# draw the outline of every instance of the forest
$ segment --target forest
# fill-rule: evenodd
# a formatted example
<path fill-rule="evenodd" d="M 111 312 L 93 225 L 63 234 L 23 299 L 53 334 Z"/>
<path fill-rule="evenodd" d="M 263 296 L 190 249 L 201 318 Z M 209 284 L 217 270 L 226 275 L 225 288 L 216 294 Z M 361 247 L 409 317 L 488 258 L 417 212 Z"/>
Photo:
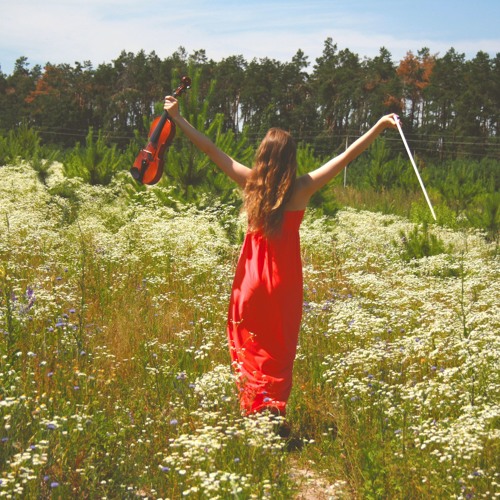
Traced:
<path fill-rule="evenodd" d="M 258 139 L 269 126 L 279 126 L 288 130 L 299 140 L 312 144 L 319 154 L 330 153 L 329 145 L 344 143 L 346 138 L 357 135 L 384 113 L 395 112 L 402 116 L 407 133 L 411 135 L 421 154 L 442 159 L 461 155 L 500 158 L 500 53 L 493 58 L 481 51 L 471 61 L 451 47 L 445 55 L 433 54 L 425 47 L 416 54 L 408 52 L 405 58 L 396 63 L 388 50 L 382 47 L 375 58 L 363 58 L 347 49 L 340 49 L 330 38 L 325 41 L 322 55 L 311 65 L 308 56 L 299 49 L 289 63 L 267 58 L 248 61 L 240 54 L 218 61 L 208 60 L 204 49 L 188 54 L 182 46 L 169 57 L 162 59 L 154 52 L 122 52 L 114 61 L 93 66 L 90 61 L 30 67 L 28 57 L 22 56 L 17 60 L 12 75 L 0 74 L 0 130 L 9 130 L 23 123 L 38 130 L 45 141 L 69 146 L 84 138 L 89 128 L 102 131 L 112 140 L 122 144 L 133 138 L 135 129 L 142 134 L 147 133 L 147 122 L 155 112 L 155 104 L 177 86 L 173 77 L 199 70 L 201 76 L 196 98 L 201 104 L 210 93 L 208 117 L 223 113 L 225 129 L 237 133 L 247 127 L 251 139 Z"/>
<path fill-rule="evenodd" d="M 53 160 L 63 161 L 68 177 L 80 177 L 92 184 L 108 184 L 117 172 L 127 171 L 146 140 L 152 118 L 161 112 L 163 96 L 175 90 L 182 75 L 189 75 L 193 81 L 192 88 L 181 99 L 182 112 L 223 149 L 243 162 L 250 163 L 256 145 L 270 126 L 278 126 L 290 131 L 299 144 L 299 166 L 304 171 L 339 153 L 384 114 L 394 112 L 400 115 L 407 138 L 425 182 L 430 184 L 433 198 L 455 217 L 465 213 L 475 227 L 485 229 L 491 238 L 497 239 L 500 213 L 500 53 L 493 57 L 481 50 L 471 59 L 451 48 L 441 56 L 424 47 L 415 54 L 409 51 L 401 61 L 395 62 L 387 49 L 382 47 L 375 58 L 363 58 L 327 38 L 321 55 L 312 63 L 301 49 L 287 62 L 267 58 L 247 60 L 240 54 L 217 61 L 208 59 L 203 49 L 188 54 L 182 46 L 163 60 L 154 52 L 122 53 L 110 63 L 101 63 L 96 67 L 89 61 L 30 67 L 28 57 L 19 57 L 11 75 L 0 74 L 0 165 L 15 163 L 19 157 L 32 162 L 42 177 Z M 409 194 L 418 192 L 419 188 L 399 136 L 395 133 L 384 135 L 368 153 L 350 166 L 343 186 L 354 189 L 356 196 L 345 191 L 319 195 L 315 202 L 327 212 L 336 210 L 338 204 L 410 215 Z M 181 137 L 169 151 L 163 183 L 175 186 L 180 199 L 191 202 L 207 196 L 222 196 L 224 203 L 238 200 L 231 185 L 207 167 L 209 163 Z M 450 216 L 442 213 L 441 222 L 449 222 Z M 384 194 L 380 203 L 380 192 L 392 192 L 392 198 Z"/>

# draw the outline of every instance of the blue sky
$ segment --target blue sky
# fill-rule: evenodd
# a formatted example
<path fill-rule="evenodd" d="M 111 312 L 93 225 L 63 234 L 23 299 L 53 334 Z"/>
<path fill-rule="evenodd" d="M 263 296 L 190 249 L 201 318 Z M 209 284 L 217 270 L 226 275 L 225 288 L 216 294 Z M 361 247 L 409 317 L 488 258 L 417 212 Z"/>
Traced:
<path fill-rule="evenodd" d="M 3 73 L 11 74 L 16 58 L 26 56 L 31 66 L 48 62 L 72 64 L 89 60 L 96 66 L 116 59 L 122 50 L 134 52 L 144 49 L 147 53 L 154 51 L 162 58 L 168 57 L 182 45 L 188 53 L 204 48 L 208 58 L 218 61 L 230 55 L 242 55 L 248 60 L 267 57 L 289 62 L 299 48 L 307 55 L 312 66 L 323 50 L 325 40 L 330 36 L 340 49 L 347 48 L 363 57 L 374 57 L 384 45 L 398 62 L 410 49 L 414 53 L 426 46 L 433 53 L 443 55 L 452 47 L 472 59 L 480 49 L 493 56 L 500 51 L 500 0 L 477 0 L 473 3 L 448 0 L 395 1 L 298 0 L 276 1 L 248 0 L 244 2 L 216 0 L 192 0 L 171 2 L 142 0 L 0 0 L 0 68 Z"/>

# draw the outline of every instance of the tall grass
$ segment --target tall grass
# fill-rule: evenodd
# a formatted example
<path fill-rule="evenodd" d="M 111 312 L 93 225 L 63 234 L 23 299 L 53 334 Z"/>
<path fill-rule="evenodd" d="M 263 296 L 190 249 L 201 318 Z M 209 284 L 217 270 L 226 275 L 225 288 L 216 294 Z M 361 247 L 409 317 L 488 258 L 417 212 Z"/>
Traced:
<path fill-rule="evenodd" d="M 305 447 L 298 453 L 287 453 L 270 417 L 241 418 L 225 338 L 226 309 L 244 221 L 238 211 L 221 205 L 202 210 L 169 202 L 169 189 L 159 187 L 127 196 L 119 175 L 106 187 L 66 178 L 61 164 L 51 165 L 42 183 L 36 171 L 26 167 L 1 167 L 0 172 L 0 493 L 1 497 L 78 498 L 293 498 L 301 486 L 291 469 L 307 465 L 329 482 L 344 481 L 347 497 L 380 498 L 492 497 L 499 494 L 500 351 L 499 262 L 493 247 L 479 233 L 427 226 L 442 251 L 409 259 L 403 236 L 418 241 L 414 223 L 400 217 L 345 209 L 334 217 L 319 217 L 310 209 L 302 228 L 305 292 L 304 316 L 288 418 Z"/>
<path fill-rule="evenodd" d="M 336 252 L 334 261 L 314 266 L 315 286 L 309 292 L 308 311 L 302 334 L 304 349 L 297 367 L 299 374 L 317 371 L 317 384 L 330 399 L 321 399 L 320 407 L 327 410 L 338 425 L 337 451 L 345 456 L 344 470 L 361 497 L 415 498 L 489 497 L 499 493 L 498 474 L 499 439 L 498 426 L 500 374 L 498 367 L 499 328 L 500 324 L 498 260 L 479 235 L 469 232 L 457 232 L 436 228 L 431 229 L 449 251 L 408 261 L 407 246 L 402 242 L 398 248 L 390 244 L 400 232 L 413 235 L 413 225 L 397 217 L 348 210 L 340 213 L 334 231 Z M 310 352 L 315 352 L 317 357 L 313 363 Z M 314 337 L 316 347 L 309 342 Z"/>

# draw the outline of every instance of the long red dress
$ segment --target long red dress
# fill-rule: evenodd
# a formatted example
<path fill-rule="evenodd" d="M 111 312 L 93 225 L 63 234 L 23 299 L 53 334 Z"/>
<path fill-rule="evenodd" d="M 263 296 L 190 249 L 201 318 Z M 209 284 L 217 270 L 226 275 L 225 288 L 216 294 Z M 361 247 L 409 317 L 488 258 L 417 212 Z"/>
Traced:
<path fill-rule="evenodd" d="M 237 266 L 230 301 L 227 328 L 230 352 L 234 369 L 238 377 L 241 409 L 247 414 L 259 411 L 268 407 L 284 415 L 292 384 L 292 374 L 302 314 L 303 285 L 299 230 L 305 211 L 285 211 L 281 232 L 276 236 L 268 239 L 260 232 L 249 231 L 245 238 Z"/>

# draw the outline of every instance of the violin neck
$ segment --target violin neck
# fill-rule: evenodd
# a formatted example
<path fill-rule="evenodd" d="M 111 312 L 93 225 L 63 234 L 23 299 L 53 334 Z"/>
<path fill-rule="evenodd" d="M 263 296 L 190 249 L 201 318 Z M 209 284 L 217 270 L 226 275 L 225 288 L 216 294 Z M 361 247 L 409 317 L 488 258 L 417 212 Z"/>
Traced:
<path fill-rule="evenodd" d="M 169 118 L 168 112 L 164 111 L 159 120 L 155 128 L 150 137 L 150 142 L 155 145 L 157 144 L 161 135 L 162 130 Z M 177 98 L 188 88 L 190 88 L 191 83 L 190 79 L 186 79 L 189 80 L 185 82 L 186 76 L 183 80 L 183 84 L 178 87 L 173 93 L 173 97 Z"/>
<path fill-rule="evenodd" d="M 159 120 L 155 128 L 150 137 L 150 142 L 154 144 L 157 144 L 161 134 L 163 128 L 169 118 L 168 112 L 164 111 Z"/>

